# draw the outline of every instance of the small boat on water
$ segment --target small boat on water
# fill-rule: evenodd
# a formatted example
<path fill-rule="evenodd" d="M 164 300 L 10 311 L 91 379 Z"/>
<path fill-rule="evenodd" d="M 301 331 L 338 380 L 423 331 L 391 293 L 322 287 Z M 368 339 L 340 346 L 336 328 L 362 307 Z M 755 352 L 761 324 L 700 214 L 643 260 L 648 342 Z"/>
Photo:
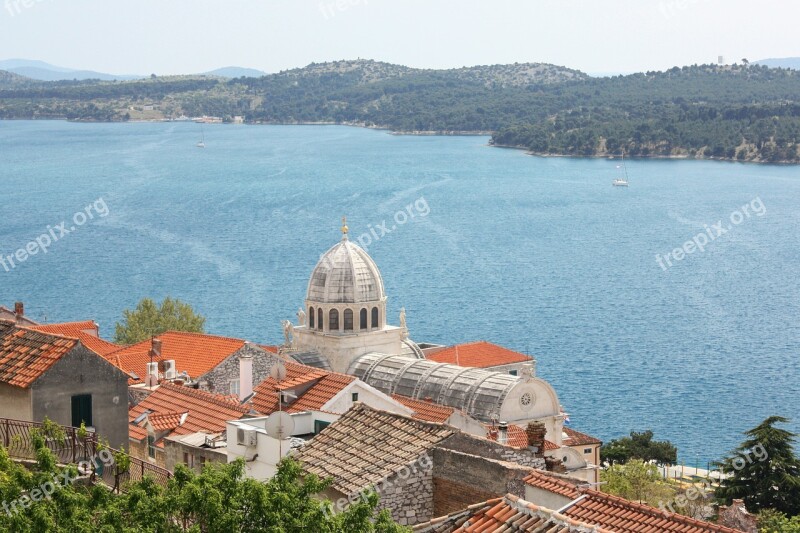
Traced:
<path fill-rule="evenodd" d="M 624 150 L 622 156 L 622 164 L 617 166 L 617 169 L 623 168 L 624 176 L 620 176 L 612 181 L 612 185 L 616 187 L 628 187 L 629 183 L 627 169 L 624 160 Z"/>
<path fill-rule="evenodd" d="M 205 148 L 204 137 L 204 131 L 201 123 L 201 140 L 197 142 L 196 146 L 199 148 Z"/>

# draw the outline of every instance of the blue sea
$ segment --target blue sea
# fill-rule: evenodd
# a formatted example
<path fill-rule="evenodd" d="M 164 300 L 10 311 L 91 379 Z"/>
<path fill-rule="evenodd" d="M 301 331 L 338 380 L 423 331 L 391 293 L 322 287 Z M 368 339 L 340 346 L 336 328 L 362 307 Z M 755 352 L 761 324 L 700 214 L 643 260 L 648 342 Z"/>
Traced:
<path fill-rule="evenodd" d="M 205 150 L 197 147 L 201 129 L 193 123 L 89 124 L 15 121 L 0 123 L 0 219 L 0 305 L 23 299 L 28 315 L 45 322 L 97 319 L 104 337 L 112 338 L 115 322 L 142 298 L 178 297 L 207 317 L 208 332 L 266 343 L 281 342 L 281 320 L 294 318 L 304 299 L 309 275 L 320 255 L 340 239 L 341 216 L 346 215 L 351 238 L 364 243 L 381 269 L 389 297 L 390 320 L 396 324 L 400 308 L 405 306 L 411 337 L 418 341 L 451 344 L 483 339 L 536 356 L 539 374 L 555 386 L 575 428 L 607 439 L 650 428 L 679 447 L 681 459 L 692 465 L 718 459 L 743 439 L 741 433 L 774 413 L 793 418 L 791 429 L 800 429 L 800 168 L 702 161 L 629 160 L 630 188 L 611 187 L 620 161 L 603 159 L 538 158 L 519 151 L 487 147 L 488 137 L 393 136 L 381 131 L 335 126 L 205 126 Z M 43 235 L 54 242 L 21 261 L 14 254 Z M 694 238 L 704 249 L 683 245 Z"/>

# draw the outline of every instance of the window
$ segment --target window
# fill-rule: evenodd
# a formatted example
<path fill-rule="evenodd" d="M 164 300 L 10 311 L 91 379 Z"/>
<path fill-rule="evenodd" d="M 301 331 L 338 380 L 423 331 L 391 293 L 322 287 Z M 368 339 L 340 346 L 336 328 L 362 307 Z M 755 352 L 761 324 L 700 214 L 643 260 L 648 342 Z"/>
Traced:
<path fill-rule="evenodd" d="M 330 422 L 323 421 L 319 420 L 315 420 L 314 423 L 314 435 L 318 434 L 329 425 L 330 425 Z"/>
<path fill-rule="evenodd" d="M 155 437 L 152 435 L 148 435 L 147 439 L 148 449 L 148 457 L 153 458 L 155 458 L 156 454 L 155 443 Z"/>
<path fill-rule="evenodd" d="M 183 456 L 184 458 L 184 462 L 188 467 L 193 468 L 194 466 L 194 459 L 195 459 L 194 455 L 187 452 L 184 452 Z"/>
<path fill-rule="evenodd" d="M 360 328 L 361 330 L 365 330 L 368 328 L 367 309 L 363 308 L 365 309 L 361 309 L 360 314 Z"/>
<path fill-rule="evenodd" d="M 93 426 L 92 413 L 92 399 L 91 395 L 77 395 L 71 397 L 72 423 L 72 427 L 80 427 L 82 422 L 87 427 Z"/>
<path fill-rule="evenodd" d="M 372 324 L 372 328 L 378 328 L 379 326 L 379 312 L 377 307 L 373 307 L 372 310 L 371 316 Z"/>
<path fill-rule="evenodd" d="M 353 320 L 354 318 L 352 309 L 344 309 L 344 330 L 348 331 L 353 331 Z"/>
<path fill-rule="evenodd" d="M 323 330 L 323 323 L 324 325 L 323 316 L 323 311 L 320 307 L 318 310 L 318 316 L 317 314 L 318 322 L 317 320 L 318 328 L 319 330 Z"/>
<path fill-rule="evenodd" d="M 238 380 L 231 380 L 229 383 L 229 392 L 230 394 L 238 397 L 240 393 L 240 381 Z"/>
<path fill-rule="evenodd" d="M 334 331 L 339 331 L 339 315 L 338 310 L 334 309 L 329 312 L 329 330 Z"/>
<path fill-rule="evenodd" d="M 352 401 L 354 402 L 358 401 L 359 397 L 359 394 L 357 393 L 352 393 Z"/>
<path fill-rule="evenodd" d="M 518 376 L 518 371 L 516 370 L 509 370 L 509 374 L 513 376 Z"/>
<path fill-rule="evenodd" d="M 592 454 L 593 452 L 592 448 L 585 448 L 584 450 L 584 454 Z"/>
<path fill-rule="evenodd" d="M 315 311 L 313 307 L 312 307 L 310 308 L 309 309 L 309 329 L 314 329 L 315 327 Z"/>

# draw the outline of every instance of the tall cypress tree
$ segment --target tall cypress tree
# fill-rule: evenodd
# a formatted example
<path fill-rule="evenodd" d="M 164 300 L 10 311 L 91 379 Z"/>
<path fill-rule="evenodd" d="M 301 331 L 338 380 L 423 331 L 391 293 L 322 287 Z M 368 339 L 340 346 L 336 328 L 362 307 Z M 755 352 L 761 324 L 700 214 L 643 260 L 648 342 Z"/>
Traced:
<path fill-rule="evenodd" d="M 743 499 L 748 510 L 754 512 L 764 509 L 774 509 L 791 516 L 800 514 L 800 461 L 794 453 L 795 434 L 783 429 L 775 428 L 776 424 L 790 422 L 787 418 L 772 415 L 756 427 L 746 432 L 747 439 L 717 466 L 727 476 L 716 491 L 716 497 L 728 505 L 734 499 Z"/>

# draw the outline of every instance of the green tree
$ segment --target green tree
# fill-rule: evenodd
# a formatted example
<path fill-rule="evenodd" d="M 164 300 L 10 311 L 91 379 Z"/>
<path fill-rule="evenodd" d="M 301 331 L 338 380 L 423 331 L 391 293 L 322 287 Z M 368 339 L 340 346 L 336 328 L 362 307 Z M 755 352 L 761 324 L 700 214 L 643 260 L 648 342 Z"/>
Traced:
<path fill-rule="evenodd" d="M 601 462 L 611 465 L 618 464 L 624 464 L 633 459 L 639 459 L 646 462 L 654 462 L 660 465 L 667 464 L 673 464 L 677 462 L 677 449 L 670 441 L 653 441 L 654 434 L 650 429 L 641 433 L 632 431 L 630 436 L 612 440 L 601 447 Z"/>
<path fill-rule="evenodd" d="M 205 318 L 195 313 L 190 305 L 179 300 L 166 297 L 159 306 L 151 298 L 146 298 L 140 301 L 135 310 L 124 310 L 123 315 L 123 321 L 116 324 L 114 341 L 120 344 L 134 344 L 170 330 L 198 333 L 204 333 Z"/>
<path fill-rule="evenodd" d="M 785 417 L 771 416 L 754 428 L 745 432 L 746 440 L 728 456 L 716 465 L 728 477 L 723 480 L 716 491 L 716 497 L 728 505 L 734 499 L 743 499 L 748 510 L 754 512 L 766 509 L 772 509 L 793 517 L 800 514 L 800 461 L 795 454 L 794 445 L 796 434 L 774 426 L 790 422 Z"/>
<path fill-rule="evenodd" d="M 758 514 L 758 526 L 760 533 L 800 533 L 800 516 L 789 518 L 782 513 L 772 510 L 765 510 Z"/>
<path fill-rule="evenodd" d="M 604 483 L 601 487 L 604 492 L 631 500 L 643 502 L 656 506 L 665 501 L 669 501 L 675 496 L 676 492 L 668 483 L 663 480 L 656 466 L 638 459 L 633 459 L 624 464 L 615 464 L 601 471 L 601 479 Z"/>

